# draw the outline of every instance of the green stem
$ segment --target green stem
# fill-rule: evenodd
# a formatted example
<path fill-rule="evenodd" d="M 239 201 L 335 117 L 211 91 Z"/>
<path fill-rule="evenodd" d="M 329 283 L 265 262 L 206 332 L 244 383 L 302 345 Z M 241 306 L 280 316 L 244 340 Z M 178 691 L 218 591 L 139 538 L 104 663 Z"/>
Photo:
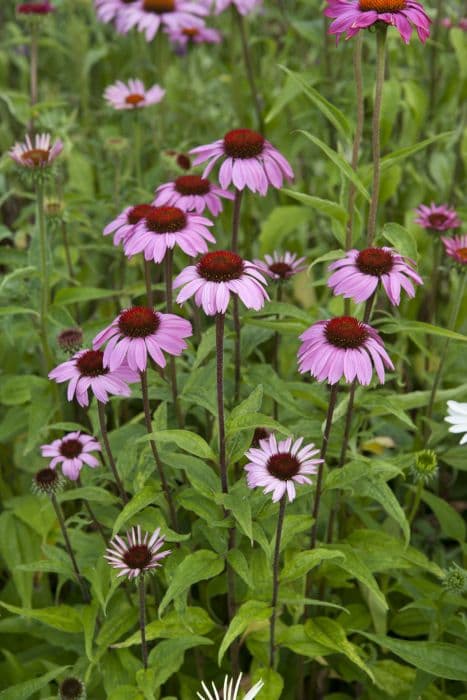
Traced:
<path fill-rule="evenodd" d="M 173 313 L 173 254 L 173 250 L 168 249 L 164 258 L 165 274 L 166 304 L 166 310 L 169 315 Z M 178 390 L 175 358 L 172 354 L 168 361 L 172 398 L 179 428 L 183 428 L 184 424 L 184 419 L 180 404 L 178 397 Z"/>
<path fill-rule="evenodd" d="M 105 409 L 105 404 L 97 400 L 99 422 L 102 439 L 111 470 L 120 495 L 121 499 L 124 504 L 128 503 L 128 499 L 122 482 L 119 475 L 108 437 Z"/>
<path fill-rule="evenodd" d="M 372 185 L 372 193 L 368 219 L 368 245 L 371 246 L 375 237 L 378 205 L 380 186 L 380 120 L 385 71 L 386 57 L 386 51 L 387 25 L 383 22 L 381 26 L 377 26 L 377 52 L 376 73 L 375 94 L 372 129 L 373 180 Z"/>
<path fill-rule="evenodd" d="M 31 31 L 30 54 L 30 99 L 31 115 L 29 125 L 29 131 L 33 132 L 34 126 L 34 106 L 36 105 L 38 98 L 38 28 L 36 22 L 32 22 Z"/>
<path fill-rule="evenodd" d="M 139 595 L 139 619 L 141 639 L 141 650 L 144 670 L 148 669 L 148 653 L 145 628 L 146 626 L 146 613 L 145 590 L 144 576 L 140 576 L 138 581 Z"/>
<path fill-rule="evenodd" d="M 273 565 L 273 587 L 271 607 L 272 607 L 272 613 L 270 621 L 270 659 L 269 664 L 270 668 L 274 668 L 275 656 L 275 635 L 276 609 L 278 600 L 279 584 L 279 572 L 280 546 L 284 520 L 286 501 L 286 496 L 285 493 L 280 502 L 277 526 Z"/>
<path fill-rule="evenodd" d="M 248 81 L 256 115 L 259 130 L 261 134 L 264 134 L 265 127 L 262 112 L 261 98 L 260 97 L 255 79 L 252 60 L 250 50 L 250 44 L 248 40 L 246 30 L 244 18 L 236 8 L 232 8 L 237 21 L 241 40 L 243 58 Z"/>
<path fill-rule="evenodd" d="M 84 602 L 88 604 L 90 600 L 88 591 L 84 580 L 81 574 L 69 539 L 65 522 L 61 508 L 56 498 L 55 494 L 51 494 L 51 501 L 57 517 L 64 540 L 66 549 L 70 559 L 75 576 L 80 586 Z"/>
<path fill-rule="evenodd" d="M 40 334 L 44 357 L 45 362 L 48 369 L 52 368 L 52 359 L 48 341 L 48 334 L 47 323 L 49 300 L 49 273 L 47 255 L 47 238 L 44 205 L 44 182 L 42 178 L 38 177 L 36 185 L 36 202 L 37 206 L 36 219 L 39 235 L 40 257 L 41 295 L 39 323 L 40 323 Z"/>
<path fill-rule="evenodd" d="M 363 130 L 364 116 L 363 84 L 362 67 L 362 55 L 363 33 L 359 32 L 356 37 L 355 41 L 354 56 L 353 60 L 357 108 L 357 121 L 353 144 L 351 164 L 352 170 L 356 171 L 357 169 Z M 352 249 L 354 213 L 354 208 L 357 190 L 353 182 L 350 182 L 348 192 L 346 235 L 345 242 L 346 250 Z"/>
<path fill-rule="evenodd" d="M 417 487 L 410 512 L 407 518 L 409 526 L 411 526 L 418 510 L 420 503 L 423 490 L 423 481 L 421 480 L 417 483 Z"/>
<path fill-rule="evenodd" d="M 141 157 L 142 159 L 141 141 L 142 143 L 141 125 L 140 116 L 138 108 L 135 108 L 134 112 L 134 146 L 135 174 L 137 186 L 140 190 L 143 185 L 142 166 Z"/>

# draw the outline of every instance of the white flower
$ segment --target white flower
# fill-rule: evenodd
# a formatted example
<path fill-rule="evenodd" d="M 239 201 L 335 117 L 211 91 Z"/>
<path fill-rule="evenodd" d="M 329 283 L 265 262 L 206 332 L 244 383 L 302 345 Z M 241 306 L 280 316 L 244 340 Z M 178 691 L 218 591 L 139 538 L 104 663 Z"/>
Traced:
<path fill-rule="evenodd" d="M 464 433 L 464 434 L 460 441 L 460 444 L 467 444 L 467 403 L 461 403 L 454 401 L 447 401 L 448 411 L 448 415 L 445 419 L 445 421 L 451 424 L 448 432 L 457 433 Z"/>
<path fill-rule="evenodd" d="M 222 699 L 225 700 L 237 700 L 241 682 L 242 674 L 240 674 L 234 688 L 234 678 L 229 679 L 226 675 L 224 682 Z M 202 682 L 202 687 L 205 694 L 204 695 L 199 692 L 196 694 L 200 700 L 220 700 L 220 696 L 218 691 L 212 682 L 212 693 L 203 681 Z M 252 700 L 256 697 L 265 684 L 260 679 L 249 691 L 243 700 Z"/>

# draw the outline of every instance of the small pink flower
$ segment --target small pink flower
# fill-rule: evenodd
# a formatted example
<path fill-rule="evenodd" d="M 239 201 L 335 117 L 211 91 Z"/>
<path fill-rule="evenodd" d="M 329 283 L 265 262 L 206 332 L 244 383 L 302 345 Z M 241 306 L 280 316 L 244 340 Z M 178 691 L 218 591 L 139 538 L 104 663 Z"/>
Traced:
<path fill-rule="evenodd" d="M 144 33 L 148 42 L 153 40 L 160 27 L 176 29 L 185 26 L 194 27 L 203 26 L 203 21 L 199 18 L 208 14 L 208 10 L 203 3 L 190 0 L 139 0 L 129 3 L 126 8 L 120 9 L 116 16 L 116 26 L 118 31 L 125 34 L 133 28 Z"/>
<path fill-rule="evenodd" d="M 190 322 L 176 315 L 159 313 L 150 308 L 137 306 L 122 311 L 112 323 L 95 337 L 92 345 L 95 350 L 101 348 L 103 344 L 107 342 L 103 357 L 103 365 L 113 371 L 119 368 L 122 364 L 127 365 L 134 371 L 146 371 L 149 355 L 159 367 L 165 367 L 166 361 L 163 352 L 177 356 L 188 346 L 184 339 L 192 335 L 192 328 Z"/>
<path fill-rule="evenodd" d="M 278 443 L 274 433 L 267 438 L 259 441 L 259 448 L 252 447 L 245 455 L 249 461 L 245 466 L 248 486 L 252 489 L 258 487 L 264 487 L 264 494 L 272 493 L 272 502 L 277 502 L 287 493 L 289 502 L 293 501 L 296 496 L 295 483 L 302 484 L 312 484 L 308 475 L 315 475 L 318 470 L 318 466 L 324 460 L 311 458 L 320 452 L 313 443 L 301 448 L 303 441 L 302 437 L 295 441 L 290 437 Z"/>
<path fill-rule="evenodd" d="M 125 244 L 135 232 L 137 224 L 152 210 L 152 206 L 148 204 L 141 204 L 133 206 L 127 207 L 111 222 L 104 228 L 103 235 L 109 235 L 114 233 L 113 243 L 116 247 L 121 243 Z"/>
<path fill-rule="evenodd" d="M 310 372 L 318 381 L 326 380 L 330 384 L 335 384 L 343 377 L 350 383 L 356 378 L 361 385 L 368 385 L 372 379 L 373 365 L 381 383 L 385 381 L 384 367 L 394 369 L 392 362 L 387 354 L 380 336 L 374 328 L 352 317 L 342 316 L 326 321 L 318 321 L 300 336 L 301 344 L 298 354 L 300 373 Z"/>
<path fill-rule="evenodd" d="M 451 19 L 447 17 L 442 19 L 440 24 L 445 28 L 451 28 L 453 25 L 453 23 Z"/>
<path fill-rule="evenodd" d="M 51 444 L 46 444 L 41 446 L 41 453 L 43 457 L 52 457 L 49 466 L 50 469 L 55 469 L 59 463 L 62 467 L 62 473 L 71 480 L 75 481 L 79 478 L 80 472 L 85 464 L 92 468 L 98 467 L 99 463 L 98 459 L 90 453 L 94 451 L 101 451 L 101 447 L 98 441 L 94 437 L 83 434 L 79 431 L 69 433 L 61 439 L 54 440 Z"/>
<path fill-rule="evenodd" d="M 257 259 L 253 261 L 260 271 L 276 281 L 282 281 L 287 280 L 306 269 L 306 264 L 304 266 L 305 258 L 297 258 L 296 253 L 286 252 L 282 255 L 276 251 L 271 255 L 266 254 L 264 261 Z"/>
<path fill-rule="evenodd" d="M 139 382 L 139 375 L 122 363 L 117 370 L 112 371 L 103 365 L 103 352 L 96 350 L 85 349 L 78 352 L 69 360 L 59 365 L 50 372 L 48 377 L 58 383 L 69 382 L 67 392 L 67 398 L 70 402 L 76 395 L 76 399 L 81 406 L 89 406 L 89 388 L 99 402 L 106 403 L 109 399 L 109 395 L 115 395 L 128 397 L 132 394 L 128 383 Z"/>
<path fill-rule="evenodd" d="M 42 133 L 44 134 L 36 134 L 33 141 L 27 134 L 23 143 L 17 142 L 9 152 L 10 157 L 21 166 L 33 169 L 49 167 L 55 160 L 63 150 L 63 144 L 60 140 L 56 140 L 51 146 L 51 138 L 50 134 Z"/>
<path fill-rule="evenodd" d="M 461 18 L 458 23 L 458 27 L 464 31 L 467 31 L 467 18 Z"/>
<path fill-rule="evenodd" d="M 441 239 L 445 248 L 446 254 L 462 265 L 467 265 L 467 234 L 456 236 L 451 238 L 443 237 Z"/>
<path fill-rule="evenodd" d="M 177 303 L 181 304 L 194 295 L 196 306 L 201 306 L 207 315 L 225 314 L 230 300 L 231 293 L 237 294 L 246 307 L 259 310 L 269 298 L 267 293 L 263 286 L 267 282 L 252 263 L 244 260 L 238 255 L 229 251 L 216 251 L 208 253 L 202 257 L 196 265 L 185 268 L 176 278 L 173 285 L 174 289 L 184 286 L 177 296 Z"/>
<path fill-rule="evenodd" d="M 414 221 L 424 228 L 435 231 L 444 231 L 456 228 L 460 226 L 461 222 L 455 209 L 451 208 L 444 204 L 438 206 L 431 202 L 431 206 L 421 205 L 415 210 L 419 217 Z"/>
<path fill-rule="evenodd" d="M 254 9 L 259 8 L 262 4 L 262 0 L 215 0 L 215 10 L 217 14 L 218 14 L 224 11 L 230 6 L 235 6 L 239 13 L 245 16 L 252 12 Z"/>
<path fill-rule="evenodd" d="M 47 1 L 45 2 L 30 2 L 22 3 L 17 6 L 16 11 L 20 14 L 26 14 L 43 15 L 48 14 L 55 11 L 55 7 Z"/>
<path fill-rule="evenodd" d="M 128 84 L 118 81 L 112 85 L 107 87 L 104 93 L 104 96 L 108 104 L 117 110 L 127 110 L 143 108 L 160 102 L 165 95 L 165 90 L 156 84 L 147 90 L 141 80 L 135 79 L 129 79 Z"/>
<path fill-rule="evenodd" d="M 98 18 L 103 22 L 107 23 L 113 20 L 118 16 L 119 12 L 127 8 L 131 4 L 136 3 L 137 0 L 94 0 L 95 5 Z"/>
<path fill-rule="evenodd" d="M 165 206 L 163 205 L 175 206 L 187 212 L 195 212 L 198 214 L 202 214 L 206 206 L 213 216 L 217 216 L 223 209 L 221 198 L 233 200 L 234 196 L 231 192 L 224 190 L 205 179 L 197 175 L 182 175 L 172 182 L 166 183 L 158 187 L 156 191 L 156 197 L 153 204 L 156 206 Z"/>
<path fill-rule="evenodd" d="M 165 30 L 169 38 L 169 39 L 176 49 L 181 49 L 185 50 L 189 44 L 219 44 L 222 40 L 222 36 L 218 30 L 204 26 L 195 26 L 191 27 L 187 26 L 182 28 L 168 28 Z"/>
<path fill-rule="evenodd" d="M 333 291 L 335 295 L 342 295 L 346 298 L 352 298 L 357 304 L 365 301 L 372 296 L 381 282 L 392 305 L 400 305 L 401 289 L 402 287 L 410 298 L 415 297 L 415 289 L 413 283 L 423 284 L 422 280 L 412 267 L 415 263 L 386 247 L 381 248 L 370 248 L 360 251 L 353 249 L 347 252 L 344 258 L 336 261 L 329 265 L 329 270 L 334 271 L 328 280 L 328 285 Z"/>
<path fill-rule="evenodd" d="M 181 208 L 170 206 L 152 206 L 145 216 L 137 225 L 133 234 L 124 240 L 124 252 L 129 257 L 142 252 L 146 260 L 154 260 L 157 264 L 162 261 L 167 251 L 172 249 L 177 245 L 188 255 L 193 257 L 208 250 L 206 240 L 214 244 L 215 240 L 207 227 L 213 226 L 213 222 L 206 218 L 193 213 L 184 212 Z"/>
<path fill-rule="evenodd" d="M 379 22 L 383 22 L 396 28 L 405 43 L 409 43 L 414 26 L 422 43 L 426 41 L 430 34 L 430 28 L 431 20 L 425 11 L 421 3 L 414 0 L 327 0 L 328 6 L 324 11 L 325 15 L 336 20 L 331 23 L 328 33 L 336 35 L 337 42 L 341 35 L 346 33 L 346 39 L 351 38 L 361 30 L 375 25 Z"/>
<path fill-rule="evenodd" d="M 161 566 L 160 561 L 171 553 L 171 550 L 159 551 L 165 543 L 165 536 L 160 536 L 160 528 L 156 529 L 151 536 L 147 533 L 142 534 L 141 527 L 137 526 L 128 531 L 126 539 L 117 535 L 112 539 L 104 557 L 111 566 L 119 571 L 118 577 L 127 576 L 129 580 L 137 578 Z"/>
<path fill-rule="evenodd" d="M 232 183 L 238 190 L 242 190 L 246 187 L 253 192 L 257 192 L 261 195 L 266 195 L 269 185 L 278 188 L 282 187 L 284 177 L 290 182 L 294 177 L 292 169 L 289 163 L 275 147 L 260 134 L 248 129 L 237 129 L 227 133 L 224 138 L 209 144 L 192 149 L 190 153 L 195 154 L 194 166 L 209 160 L 202 177 L 207 177 L 219 160 L 224 159 L 219 172 L 219 181 L 222 188 L 226 189 Z"/>

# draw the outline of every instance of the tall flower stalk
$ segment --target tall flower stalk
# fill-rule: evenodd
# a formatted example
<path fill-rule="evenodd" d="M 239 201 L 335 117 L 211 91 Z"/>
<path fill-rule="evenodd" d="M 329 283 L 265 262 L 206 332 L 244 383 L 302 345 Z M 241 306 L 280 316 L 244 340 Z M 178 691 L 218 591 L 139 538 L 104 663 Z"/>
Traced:
<path fill-rule="evenodd" d="M 241 370 L 241 327 L 238 296 L 236 294 L 233 300 L 234 348 L 234 396 L 235 402 L 239 402 L 240 396 Z M 239 245 L 239 234 L 241 205 L 243 196 L 243 191 L 236 188 L 232 217 L 232 229 L 231 248 L 233 253 L 238 253 Z M 243 23 L 243 19 L 236 9 L 232 10 L 238 15 Z"/>
<path fill-rule="evenodd" d="M 274 668 L 275 660 L 275 631 L 279 586 L 279 573 L 280 551 L 280 546 L 285 514 L 286 499 L 285 494 L 280 501 L 277 525 L 273 565 L 273 587 L 271 607 L 272 607 L 272 613 L 270 621 L 270 638 L 269 661 L 270 668 Z"/>
<path fill-rule="evenodd" d="M 48 313 L 50 292 L 49 289 L 49 273 L 46 224 L 44 206 L 44 180 L 39 172 L 36 176 L 36 218 L 39 237 L 40 259 L 41 291 L 41 296 L 39 320 L 40 326 L 40 335 L 44 358 L 47 368 L 50 369 L 52 365 L 52 359 L 48 339 Z"/>
<path fill-rule="evenodd" d="M 232 11 L 234 15 L 234 19 L 238 27 L 241 43 L 243 60 L 256 116 L 258 128 L 264 134 L 264 121 L 262 111 L 261 99 L 256 82 L 250 48 L 250 44 L 247 35 L 244 18 L 234 5 Z"/>
<path fill-rule="evenodd" d="M 105 412 L 105 404 L 100 401 L 97 401 L 99 422 L 102 439 L 109 464 L 121 499 L 125 505 L 128 501 L 128 497 L 126 493 L 117 468 L 115 459 L 109 441 L 107 429 L 107 422 Z"/>
<path fill-rule="evenodd" d="M 68 534 L 62 510 L 58 502 L 55 494 L 51 492 L 50 498 L 58 520 L 68 555 L 70 559 L 75 576 L 81 589 L 83 600 L 87 604 L 90 600 L 89 594 L 84 580 L 77 563 L 71 544 Z"/>
<path fill-rule="evenodd" d="M 351 164 L 352 170 L 356 171 L 358 166 L 359 154 L 363 132 L 364 116 L 363 77 L 362 70 L 362 54 L 363 36 L 360 32 L 356 37 L 353 57 L 353 61 L 355 85 L 357 113 L 356 127 L 353 142 Z M 352 249 L 354 214 L 354 208 L 357 190 L 353 182 L 350 182 L 348 191 L 347 208 L 347 218 L 345 244 L 346 250 Z"/>
<path fill-rule="evenodd" d="M 164 260 L 165 279 L 166 299 L 166 312 L 172 314 L 173 310 L 173 250 L 168 248 Z M 169 359 L 169 363 L 170 383 L 173 403 L 177 419 L 178 426 L 183 429 L 184 420 L 178 396 L 178 388 L 176 370 L 175 357 L 171 355 Z"/>

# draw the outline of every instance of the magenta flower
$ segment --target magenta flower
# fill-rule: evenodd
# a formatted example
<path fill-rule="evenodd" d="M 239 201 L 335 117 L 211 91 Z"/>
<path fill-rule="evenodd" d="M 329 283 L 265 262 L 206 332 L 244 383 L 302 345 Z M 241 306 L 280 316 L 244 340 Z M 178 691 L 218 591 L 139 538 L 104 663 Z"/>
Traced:
<path fill-rule="evenodd" d="M 158 187 L 156 191 L 156 197 L 153 204 L 156 206 L 165 206 L 163 205 L 175 206 L 187 212 L 195 212 L 198 214 L 202 214 L 206 206 L 213 216 L 217 216 L 223 209 L 221 198 L 233 200 L 234 196 L 231 192 L 224 190 L 205 179 L 197 175 L 182 175 L 172 182 L 166 183 Z"/>
<path fill-rule="evenodd" d="M 160 561 L 171 553 L 171 550 L 159 551 L 165 543 L 165 536 L 160 535 L 160 528 L 156 529 L 151 536 L 147 533 L 142 535 L 141 527 L 137 526 L 127 532 L 126 540 L 118 535 L 112 539 L 104 557 L 112 567 L 119 570 L 118 577 L 127 576 L 129 580 L 137 578 L 161 566 Z"/>
<path fill-rule="evenodd" d="M 109 105 L 118 110 L 127 110 L 143 108 L 160 102 L 165 95 L 165 90 L 156 84 L 147 90 L 141 80 L 137 79 L 129 79 L 128 84 L 118 81 L 114 84 L 107 87 L 104 93 L 104 97 Z"/>
<path fill-rule="evenodd" d="M 30 2 L 22 3 L 17 6 L 16 11 L 20 14 L 24 14 L 28 15 L 32 14 L 37 15 L 43 15 L 48 14 L 55 11 L 55 7 L 47 1 L 45 2 Z"/>
<path fill-rule="evenodd" d="M 173 249 L 177 244 L 187 254 L 192 257 L 207 251 L 207 241 L 214 243 L 215 239 L 207 227 L 213 226 L 213 222 L 206 218 L 192 213 L 184 212 L 181 208 L 170 206 L 157 206 L 150 209 L 136 226 L 133 234 L 124 240 L 124 252 L 129 257 L 142 252 L 146 260 L 154 260 L 157 264 L 162 261 L 168 249 Z"/>
<path fill-rule="evenodd" d="M 218 14 L 226 10 L 230 6 L 235 6 L 239 13 L 243 15 L 247 15 L 255 9 L 260 7 L 262 4 L 262 0 L 215 0 L 215 10 L 217 14 Z"/>
<path fill-rule="evenodd" d="M 195 154 L 194 166 L 209 160 L 202 177 L 207 177 L 219 159 L 224 158 L 219 173 L 219 180 L 221 187 L 225 189 L 232 183 L 238 190 L 242 190 L 246 187 L 253 192 L 257 192 L 261 195 L 266 195 L 269 185 L 278 188 L 282 187 L 284 178 L 290 181 L 294 178 L 292 168 L 288 162 L 276 148 L 260 134 L 248 129 L 237 129 L 227 133 L 224 138 L 209 144 L 192 149 L 190 153 Z"/>
<path fill-rule="evenodd" d="M 127 365 L 134 371 L 146 371 L 149 355 L 159 367 L 165 367 L 166 361 L 162 351 L 177 356 L 188 346 L 184 339 L 192 335 L 192 328 L 190 322 L 176 315 L 159 313 L 148 307 L 136 306 L 123 311 L 119 315 L 111 324 L 97 335 L 93 342 L 93 348 L 97 350 L 107 343 L 103 356 L 103 365 L 113 371 L 119 368 L 122 364 Z"/>
<path fill-rule="evenodd" d="M 250 460 L 245 467 L 247 474 L 247 483 L 250 488 L 265 487 L 263 494 L 273 493 L 272 498 L 273 502 L 277 502 L 287 493 L 289 502 L 293 501 L 296 496 L 295 483 L 302 484 L 310 484 L 312 480 L 307 476 L 316 474 L 318 470 L 317 466 L 324 460 L 311 458 L 319 452 L 312 443 L 302 448 L 303 437 L 299 438 L 294 442 L 292 436 L 278 443 L 273 433 L 268 438 L 260 440 L 259 448 L 253 447 L 249 449 L 245 456 Z"/>
<path fill-rule="evenodd" d="M 430 28 L 431 20 L 420 3 L 415 0 L 327 0 L 328 6 L 324 11 L 325 15 L 334 19 L 329 28 L 328 33 L 336 35 L 337 42 L 341 35 L 346 33 L 346 39 L 351 38 L 360 31 L 381 22 L 394 26 L 405 43 L 409 43 L 414 26 L 422 43 L 426 41 L 430 34 Z"/>
<path fill-rule="evenodd" d="M 75 481 L 79 478 L 80 472 L 85 464 L 92 468 L 98 467 L 99 463 L 98 459 L 90 453 L 94 451 L 101 451 L 101 447 L 98 441 L 94 437 L 83 434 L 80 431 L 68 433 L 64 438 L 55 440 L 50 444 L 41 445 L 41 453 L 43 457 L 52 457 L 49 466 L 50 469 L 55 469 L 58 464 L 62 464 L 62 473 L 71 480 Z"/>
<path fill-rule="evenodd" d="M 222 40 L 222 36 L 218 30 L 204 26 L 193 26 L 195 27 L 172 28 L 169 27 L 165 30 L 169 38 L 169 39 L 176 49 L 186 50 L 189 44 L 219 44 Z"/>
<path fill-rule="evenodd" d="M 147 41 L 152 41 L 161 26 L 165 28 L 195 27 L 203 26 L 203 21 L 199 18 L 208 14 L 208 10 L 202 3 L 189 0 L 137 0 L 136 2 L 132 2 L 117 12 L 116 19 L 117 30 L 122 33 L 126 33 L 133 28 L 144 33 Z"/>
<path fill-rule="evenodd" d="M 97 14 L 100 20 L 107 23 L 115 19 L 120 11 L 126 9 L 130 4 L 134 3 L 138 0 L 94 0 Z"/>
<path fill-rule="evenodd" d="M 177 297 L 177 303 L 181 304 L 194 295 L 196 306 L 201 306 L 207 315 L 225 314 L 230 300 L 231 293 L 237 294 L 246 307 L 259 310 L 269 298 L 267 293 L 263 286 L 267 282 L 252 263 L 244 260 L 238 255 L 229 251 L 216 251 L 208 253 L 201 258 L 197 264 L 186 268 L 178 275 L 173 284 L 174 289 L 183 286 Z"/>
<path fill-rule="evenodd" d="M 443 237 L 441 239 L 445 249 L 446 254 L 452 258 L 458 263 L 462 265 L 467 265 L 467 233 L 459 236 L 455 236 L 451 238 Z"/>
<path fill-rule="evenodd" d="M 347 252 L 344 258 L 336 261 L 329 265 L 329 270 L 334 271 L 327 283 L 335 295 L 342 295 L 346 298 L 351 298 L 357 303 L 365 301 L 374 294 L 380 282 L 383 286 L 389 299 L 393 305 L 400 305 L 401 289 L 402 287 L 410 298 L 415 297 L 415 290 L 413 282 L 423 285 L 423 281 L 413 268 L 415 262 L 386 247 L 381 248 L 370 248 L 360 251 L 353 249 Z"/>
<path fill-rule="evenodd" d="M 373 365 L 381 384 L 385 381 L 384 368 L 395 369 L 387 353 L 377 330 L 353 317 L 343 316 L 326 321 L 319 321 L 314 324 L 299 337 L 302 342 L 298 354 L 300 373 L 310 372 L 318 381 L 326 380 L 330 384 L 335 384 L 343 377 L 350 383 L 356 378 L 361 385 L 368 385 L 372 379 Z"/>
<path fill-rule="evenodd" d="M 44 134 L 36 134 L 32 142 L 30 135 L 26 135 L 24 143 L 17 142 L 9 152 L 10 157 L 21 166 L 33 169 L 49 167 L 55 160 L 63 150 L 63 144 L 60 140 L 56 140 L 51 146 L 51 138 L 50 134 L 42 133 Z"/>
<path fill-rule="evenodd" d="M 79 404 L 84 407 L 89 405 L 89 388 L 99 402 L 106 403 L 109 399 L 109 395 L 115 395 L 129 397 L 131 393 L 128 383 L 139 381 L 139 375 L 122 363 L 117 370 L 112 371 L 103 365 L 103 352 L 96 350 L 85 349 L 78 352 L 71 359 L 60 364 L 49 373 L 48 377 L 59 383 L 68 382 L 67 398 L 70 402 L 75 396 Z"/>
<path fill-rule="evenodd" d="M 117 246 L 121 243 L 125 244 L 135 232 L 136 226 L 147 214 L 151 212 L 153 207 L 148 204 L 141 204 L 125 208 L 117 217 L 104 228 L 103 234 L 108 235 L 114 233 L 113 244 Z"/>
<path fill-rule="evenodd" d="M 456 228 L 461 225 L 460 219 L 455 209 L 451 208 L 444 204 L 438 206 L 431 202 L 431 206 L 421 205 L 415 210 L 419 217 L 414 222 L 426 229 L 434 231 L 444 231 Z"/>
<path fill-rule="evenodd" d="M 296 274 L 305 270 L 306 268 L 305 262 L 305 258 L 297 258 L 296 253 L 286 252 L 282 255 L 276 251 L 271 255 L 266 254 L 264 261 L 257 259 L 253 261 L 256 266 L 264 274 L 276 281 L 284 281 L 289 279 Z"/>

